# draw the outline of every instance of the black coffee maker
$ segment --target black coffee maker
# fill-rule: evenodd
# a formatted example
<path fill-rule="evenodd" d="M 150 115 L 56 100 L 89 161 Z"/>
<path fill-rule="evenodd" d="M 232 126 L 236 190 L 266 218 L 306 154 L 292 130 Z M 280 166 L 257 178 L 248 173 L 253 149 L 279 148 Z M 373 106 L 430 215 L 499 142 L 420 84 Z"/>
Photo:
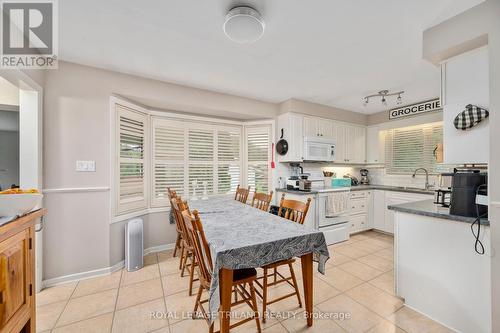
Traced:
<path fill-rule="evenodd" d="M 451 201 L 450 214 L 469 217 L 477 217 L 479 212 L 479 216 L 486 217 L 488 211 L 488 207 L 483 205 L 476 205 L 476 196 L 478 192 L 478 188 L 481 192 L 485 191 L 487 184 L 487 173 L 481 172 L 478 170 L 459 170 L 455 169 L 452 179 L 452 186 Z"/>

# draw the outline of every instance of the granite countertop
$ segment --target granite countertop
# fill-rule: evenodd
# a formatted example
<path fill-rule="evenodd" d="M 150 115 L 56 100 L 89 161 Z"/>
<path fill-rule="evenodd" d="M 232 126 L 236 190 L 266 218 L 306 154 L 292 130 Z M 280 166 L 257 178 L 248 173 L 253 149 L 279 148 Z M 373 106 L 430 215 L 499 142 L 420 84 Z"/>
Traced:
<path fill-rule="evenodd" d="M 325 187 L 315 188 L 310 191 L 306 191 L 292 190 L 276 188 L 276 192 L 282 192 L 289 193 L 306 195 L 337 191 L 343 191 L 348 190 L 352 191 L 369 190 L 375 190 L 373 189 L 391 191 L 420 194 L 433 195 L 435 191 L 431 190 L 425 190 L 420 188 L 404 187 L 393 186 L 379 185 L 357 185 L 359 186 L 345 187 L 335 187 L 337 188 L 329 187 Z"/>
<path fill-rule="evenodd" d="M 476 219 L 473 217 L 467 217 L 455 215 L 450 214 L 449 208 L 441 207 L 440 205 L 434 204 L 434 200 L 424 200 L 420 201 L 395 205 L 389 205 L 388 209 L 393 211 L 406 213 L 425 216 L 436 218 L 446 219 L 461 222 L 469 223 L 473 223 Z M 486 219 L 481 219 L 481 225 L 489 225 L 489 221 Z"/>

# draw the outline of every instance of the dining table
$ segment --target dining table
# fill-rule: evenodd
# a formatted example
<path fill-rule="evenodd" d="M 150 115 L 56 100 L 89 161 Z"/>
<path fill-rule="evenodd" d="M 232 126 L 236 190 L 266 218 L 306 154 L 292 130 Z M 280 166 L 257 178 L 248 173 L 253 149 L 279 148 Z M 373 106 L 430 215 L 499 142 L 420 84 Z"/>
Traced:
<path fill-rule="evenodd" d="M 318 262 L 318 271 L 324 275 L 326 262 L 329 258 L 329 253 L 325 238 L 322 232 L 258 209 L 225 196 L 210 198 L 206 200 L 189 200 L 188 203 L 191 211 L 197 210 L 200 215 L 206 238 L 210 248 L 213 265 L 211 284 L 209 292 L 209 309 L 208 314 L 211 323 L 215 318 L 215 314 L 219 313 L 220 332 L 224 333 L 229 332 L 233 271 L 238 269 L 253 268 L 258 268 L 272 263 L 297 257 L 301 260 L 304 294 L 305 316 L 308 326 L 313 326 L 313 261 Z"/>

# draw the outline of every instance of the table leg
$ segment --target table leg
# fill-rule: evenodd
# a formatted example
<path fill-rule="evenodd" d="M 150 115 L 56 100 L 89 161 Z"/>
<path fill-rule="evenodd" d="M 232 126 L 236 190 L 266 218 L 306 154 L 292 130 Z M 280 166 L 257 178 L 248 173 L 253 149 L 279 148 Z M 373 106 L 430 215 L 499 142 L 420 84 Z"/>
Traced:
<path fill-rule="evenodd" d="M 220 309 L 220 316 L 219 314 L 220 322 L 220 333 L 229 333 L 230 320 L 231 302 L 232 289 L 233 275 L 233 270 L 222 268 L 220 271 L 219 279 L 220 297 L 221 302 Z"/>
<path fill-rule="evenodd" d="M 313 324 L 313 320 L 312 316 L 313 310 L 313 271 L 312 273 L 313 267 L 313 255 L 314 254 L 311 253 L 301 256 L 301 264 L 303 280 L 304 295 L 306 316 L 307 320 L 307 326 L 311 327 Z"/>

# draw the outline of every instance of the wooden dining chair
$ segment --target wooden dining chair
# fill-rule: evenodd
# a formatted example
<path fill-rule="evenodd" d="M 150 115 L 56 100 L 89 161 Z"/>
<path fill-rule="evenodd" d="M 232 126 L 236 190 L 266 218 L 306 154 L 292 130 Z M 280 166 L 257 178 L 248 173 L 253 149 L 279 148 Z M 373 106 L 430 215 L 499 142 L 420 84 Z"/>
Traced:
<path fill-rule="evenodd" d="M 264 211 L 268 212 L 269 211 L 269 207 L 272 199 L 273 194 L 273 190 L 269 194 L 263 193 L 255 192 L 253 197 L 252 200 L 251 206 L 261 210 Z"/>
<path fill-rule="evenodd" d="M 261 296 L 263 302 L 262 317 L 264 323 L 266 320 L 266 314 L 267 306 L 269 305 L 290 297 L 296 296 L 298 301 L 299 307 L 302 307 L 302 303 L 293 265 L 295 262 L 295 258 L 279 261 L 262 267 L 263 271 L 263 276 L 258 279 L 263 279 L 262 285 L 258 280 L 256 283 L 262 290 L 262 295 L 258 292 L 259 296 Z M 285 200 L 285 194 L 283 193 L 280 203 L 278 215 L 297 223 L 303 224 L 308 212 L 311 200 L 309 197 L 306 202 L 307 203 L 295 200 Z M 268 299 L 268 288 L 282 283 L 287 283 L 292 287 L 294 291 L 271 300 Z M 291 276 L 286 277 L 278 270 L 279 268 L 287 265 Z M 273 276 L 273 282 L 269 282 L 269 276 Z M 272 270 L 271 274 L 268 273 Z"/>
<path fill-rule="evenodd" d="M 296 200 L 289 200 L 285 199 L 285 193 L 283 193 L 280 203 L 278 214 L 278 216 L 284 217 L 284 218 L 300 224 L 303 224 L 310 206 L 311 198 L 307 199 L 306 203 Z"/>
<path fill-rule="evenodd" d="M 240 185 L 238 185 L 236 191 L 235 196 L 235 200 L 240 201 L 238 202 L 246 203 L 250 192 L 250 187 L 247 188 L 249 189 L 241 188 L 240 189 Z"/>
<path fill-rule="evenodd" d="M 180 226 L 182 236 L 181 243 L 181 254 L 180 261 L 181 277 L 183 277 L 186 269 L 188 270 L 189 276 L 189 296 L 192 296 L 193 283 L 199 279 L 194 277 L 195 268 L 198 264 L 194 251 L 193 242 L 186 228 L 182 215 L 182 211 L 190 211 L 186 201 L 182 201 L 181 197 L 178 196 L 171 199 L 171 206 L 174 212 L 174 216 L 177 221 L 176 223 Z"/>
<path fill-rule="evenodd" d="M 204 290 L 208 292 L 210 290 L 211 278 L 213 271 L 213 264 L 210 254 L 210 250 L 198 212 L 195 210 L 192 215 L 186 210 L 181 213 L 187 230 L 193 240 L 194 250 L 199 263 L 198 268 L 200 280 L 200 284 L 194 306 L 193 317 L 199 309 L 205 319 L 209 323 L 210 327 L 209 331 L 212 333 L 214 328 L 214 323 L 210 325 L 207 312 L 203 305 L 209 301 L 209 298 L 202 300 L 201 296 Z M 252 309 L 253 315 L 232 324 L 229 328 L 232 329 L 252 320 L 256 320 L 257 332 L 261 332 L 260 322 L 254 285 L 257 273 L 253 267 L 248 269 L 240 269 L 234 270 L 233 275 L 232 290 L 240 296 L 239 300 L 235 299 L 231 304 L 232 307 L 240 304 L 245 303 Z M 245 287 L 249 285 L 249 290 Z"/>
<path fill-rule="evenodd" d="M 180 252 L 181 248 L 182 232 L 178 223 L 177 224 L 177 220 L 174 215 L 174 220 L 176 227 L 176 234 L 177 232 L 176 240 L 174 248 L 173 257 L 177 257 L 176 256 L 178 249 Z M 169 203 L 173 198 L 177 197 L 177 194 L 175 190 L 173 190 L 169 187 L 167 187 L 167 192 Z M 173 216 L 173 211 L 172 214 Z"/>

